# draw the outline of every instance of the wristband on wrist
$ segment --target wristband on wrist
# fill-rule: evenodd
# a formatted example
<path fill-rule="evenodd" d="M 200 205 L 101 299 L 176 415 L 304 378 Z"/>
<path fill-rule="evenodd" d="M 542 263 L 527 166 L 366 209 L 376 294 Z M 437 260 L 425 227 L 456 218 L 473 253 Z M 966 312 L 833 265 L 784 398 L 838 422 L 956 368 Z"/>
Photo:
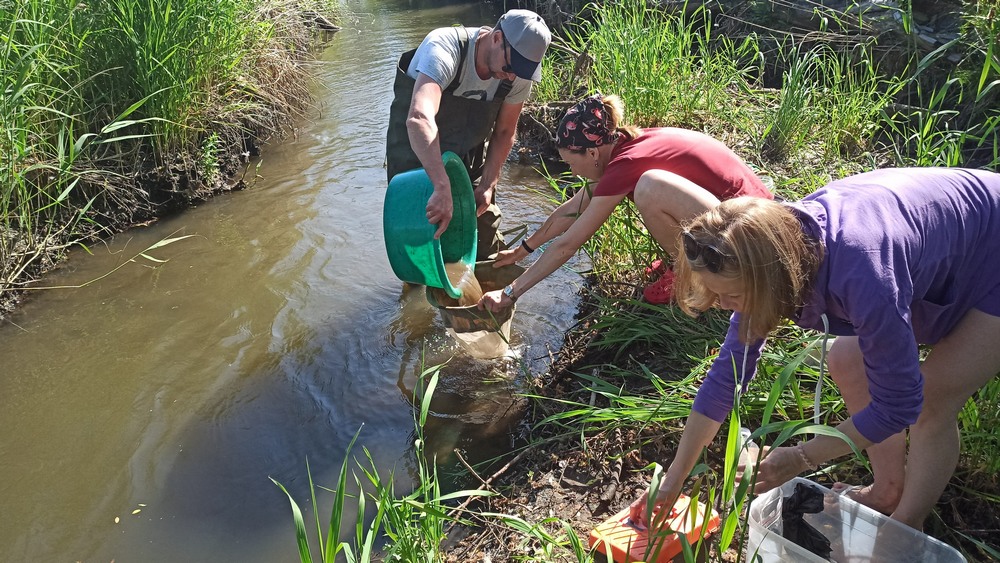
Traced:
<path fill-rule="evenodd" d="M 521 247 L 529 254 L 533 253 L 534 249 L 528 245 L 527 241 L 527 237 L 526 237 L 521 240 Z"/>
<path fill-rule="evenodd" d="M 794 449 L 796 450 L 800 458 L 804 463 L 809 471 L 814 471 L 819 467 L 811 461 L 804 450 L 804 443 L 800 442 Z"/>
<path fill-rule="evenodd" d="M 516 302 L 517 296 L 513 292 L 513 287 L 510 285 L 508 285 L 503 288 L 502 293 L 510 299 L 512 303 Z"/>

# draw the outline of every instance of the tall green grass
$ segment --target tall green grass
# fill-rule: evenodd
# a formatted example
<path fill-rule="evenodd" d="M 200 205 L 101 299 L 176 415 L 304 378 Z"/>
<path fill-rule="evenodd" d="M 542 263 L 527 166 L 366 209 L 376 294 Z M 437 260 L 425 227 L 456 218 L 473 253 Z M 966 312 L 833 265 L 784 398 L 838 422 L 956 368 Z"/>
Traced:
<path fill-rule="evenodd" d="M 625 103 L 627 121 L 643 126 L 670 125 L 698 128 L 739 143 L 743 156 L 750 162 L 782 168 L 785 162 L 812 177 L 824 169 L 858 171 L 878 166 L 968 166 L 994 168 L 1000 165 L 1000 35 L 996 1 L 968 5 L 961 37 L 918 59 L 915 46 L 912 62 L 896 75 L 882 69 L 877 39 L 846 46 L 835 43 L 782 41 L 773 49 L 752 33 L 738 39 L 712 36 L 712 16 L 700 6 L 669 12 L 644 1 L 629 0 L 589 4 L 575 24 L 560 32 L 557 49 L 551 50 L 545 76 L 536 93 L 543 100 L 575 98 L 592 91 L 619 94 Z M 760 81 L 767 68 L 779 68 L 783 86 L 775 92 L 761 87 Z M 817 186 L 796 189 L 807 193 Z"/>
<path fill-rule="evenodd" d="M 976 476 L 995 481 L 996 477 L 1000 472 L 1000 458 L 997 454 L 1000 449 L 1000 437 L 995 430 L 1000 424 L 1000 379 L 994 379 L 981 389 L 965 406 L 959 416 L 959 426 L 962 431 L 962 450 L 963 464 L 971 476 Z"/>
<path fill-rule="evenodd" d="M 691 16 L 668 14 L 651 3 L 633 0 L 605 4 L 593 9 L 594 20 L 583 20 L 563 31 L 560 43 L 575 53 L 587 53 L 595 62 L 577 84 L 568 84 L 573 89 L 582 86 L 584 90 L 618 94 L 625 103 L 626 117 L 629 122 L 655 125 L 673 122 L 689 123 L 698 122 L 700 114 L 723 112 L 729 99 L 728 89 L 745 81 L 744 70 L 736 63 L 757 57 L 749 43 L 737 46 L 723 56 L 713 56 L 708 49 L 711 39 L 711 14 L 703 8 L 695 9 Z M 553 72 L 552 79 L 566 84 L 575 63 L 560 50 L 553 50 L 553 67 L 561 67 L 562 73 Z M 570 90 L 562 95 L 569 97 L 575 93 Z"/>
<path fill-rule="evenodd" d="M 880 116 L 906 84 L 903 79 L 884 77 L 879 71 L 870 45 L 859 45 L 848 51 L 839 51 L 828 44 L 821 44 L 807 48 L 794 44 L 782 50 L 784 72 L 782 86 L 777 96 L 777 103 L 770 121 L 763 132 L 763 152 L 771 160 L 782 160 L 800 154 L 814 155 L 818 152 L 825 162 L 835 162 L 842 158 L 853 158 L 871 149 L 881 130 Z"/>
<path fill-rule="evenodd" d="M 1000 39 L 1000 31 L 995 24 L 986 30 L 994 34 L 987 44 L 973 50 L 965 66 L 957 68 L 940 84 L 926 82 L 921 75 L 945 59 L 958 40 L 948 43 L 922 58 L 917 64 L 914 79 L 914 93 L 907 99 L 908 103 L 887 114 L 885 119 L 892 134 L 891 145 L 899 162 L 916 166 L 975 166 L 995 169 L 1000 166 L 1000 52 L 996 44 Z"/>
<path fill-rule="evenodd" d="M 100 68 L 117 69 L 99 82 L 100 93 L 95 93 L 99 100 L 103 92 L 113 92 L 118 99 L 147 99 L 143 109 L 148 115 L 163 118 L 152 128 L 158 154 L 165 155 L 181 147 L 204 126 L 212 123 L 205 113 L 215 107 L 216 89 L 233 81 L 238 73 L 245 43 L 243 22 L 249 19 L 251 5 L 242 0 L 112 0 L 106 4 L 107 9 L 99 14 L 101 26 L 99 33 L 105 48 L 93 53 L 93 64 Z"/>
<path fill-rule="evenodd" d="M 904 105 L 887 116 L 893 135 L 893 147 L 899 159 L 910 164 L 925 166 L 947 166 L 970 165 L 996 169 L 1000 164 L 1000 46 L 1000 20 L 997 16 L 1000 6 L 997 0 L 983 1 L 964 5 L 962 34 L 916 61 L 912 79 L 915 84 L 903 101 Z M 939 79 L 941 67 L 947 69 L 944 80 Z"/>
<path fill-rule="evenodd" d="M 67 5 L 57 2 L 27 2 L 14 4 L 0 11 L 0 68 L 5 69 L 0 75 L 0 122 L 4 123 L 0 137 L 0 292 L 23 277 L 28 266 L 40 258 L 39 246 L 50 246 L 66 232 L 73 230 L 82 216 L 67 204 L 67 200 L 89 171 L 78 166 L 89 140 L 88 129 L 78 115 L 85 109 L 85 99 L 77 86 L 85 80 L 83 65 L 76 50 L 74 21 L 65 17 Z M 89 201 L 79 206 L 85 210 Z"/>
<path fill-rule="evenodd" d="M 180 194 L 182 200 L 212 190 L 223 178 L 221 160 L 246 152 L 245 139 L 273 135 L 307 100 L 306 48 L 313 32 L 303 25 L 301 9 L 318 8 L 328 13 L 334 3 L 330 0 L 116 0 L 84 3 L 67 0 L 27 0 L 0 3 L 0 123 L 4 124 L 0 139 L 0 292 L 16 290 L 63 248 L 99 233 L 103 227 L 117 228 L 156 212 L 156 207 Z M 154 189 L 139 184 L 136 178 L 155 178 Z"/>

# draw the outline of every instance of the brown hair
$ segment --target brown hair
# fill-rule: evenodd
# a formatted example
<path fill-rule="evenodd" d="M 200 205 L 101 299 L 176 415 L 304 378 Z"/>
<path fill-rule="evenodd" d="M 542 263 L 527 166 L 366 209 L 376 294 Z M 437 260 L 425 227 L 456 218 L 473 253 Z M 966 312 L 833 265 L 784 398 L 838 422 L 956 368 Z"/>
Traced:
<path fill-rule="evenodd" d="M 790 208 L 767 199 L 751 197 L 739 197 L 725 201 L 696 218 L 685 229 L 700 243 L 713 245 L 726 256 L 718 275 L 739 280 L 745 290 L 740 332 L 741 338 L 751 341 L 763 338 L 785 318 L 792 316 L 805 302 L 822 258 L 822 246 L 804 234 L 800 223 Z M 693 273 L 706 270 L 701 260 L 693 262 L 681 255 L 675 263 L 675 293 L 682 311 L 692 316 L 717 304 L 718 296 L 707 289 Z"/>

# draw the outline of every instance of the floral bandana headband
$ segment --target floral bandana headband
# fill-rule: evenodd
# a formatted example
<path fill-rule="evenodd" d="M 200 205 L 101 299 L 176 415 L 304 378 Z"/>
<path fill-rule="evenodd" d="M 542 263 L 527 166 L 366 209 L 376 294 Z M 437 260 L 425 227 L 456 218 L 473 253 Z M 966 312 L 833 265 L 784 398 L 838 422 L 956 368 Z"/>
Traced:
<path fill-rule="evenodd" d="M 557 129 L 556 136 L 556 147 L 574 151 L 580 151 L 601 146 L 613 142 L 618 136 L 617 131 L 609 131 L 609 115 L 604 106 L 602 94 L 597 93 L 582 100 L 567 110 Z"/>

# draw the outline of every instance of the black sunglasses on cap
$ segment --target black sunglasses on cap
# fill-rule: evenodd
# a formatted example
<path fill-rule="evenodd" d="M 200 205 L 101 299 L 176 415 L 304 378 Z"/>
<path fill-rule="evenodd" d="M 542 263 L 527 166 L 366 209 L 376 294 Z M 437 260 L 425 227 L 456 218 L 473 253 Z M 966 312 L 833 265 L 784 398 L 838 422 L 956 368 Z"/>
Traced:
<path fill-rule="evenodd" d="M 729 256 L 721 251 L 715 246 L 698 242 L 690 232 L 685 230 L 682 235 L 684 251 L 687 259 L 692 263 L 700 259 L 708 271 L 714 274 L 718 273 L 723 267 L 725 259 Z"/>

